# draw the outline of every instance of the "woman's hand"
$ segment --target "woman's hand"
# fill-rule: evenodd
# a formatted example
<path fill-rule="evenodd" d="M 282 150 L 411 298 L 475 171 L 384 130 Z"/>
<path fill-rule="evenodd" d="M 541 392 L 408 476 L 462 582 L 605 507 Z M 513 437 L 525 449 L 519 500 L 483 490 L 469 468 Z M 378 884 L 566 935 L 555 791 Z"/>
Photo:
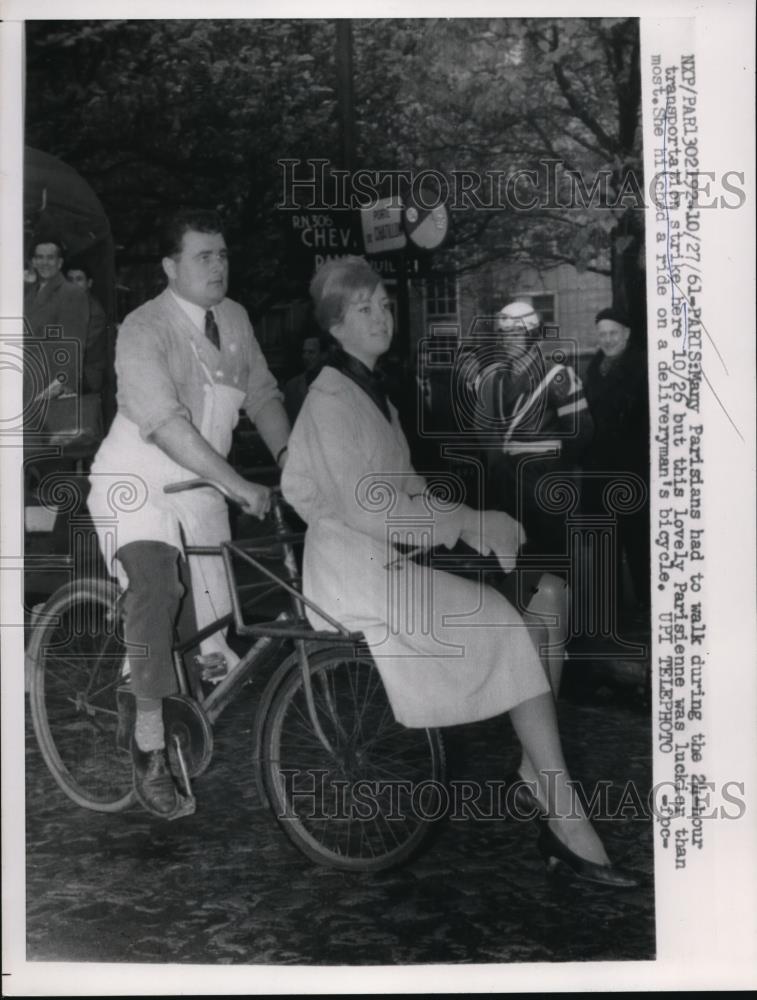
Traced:
<path fill-rule="evenodd" d="M 476 523 L 461 532 L 460 539 L 483 555 L 494 554 L 505 573 L 514 569 L 519 549 L 525 543 L 525 533 L 520 523 L 504 512 L 489 510 L 474 512 Z"/>

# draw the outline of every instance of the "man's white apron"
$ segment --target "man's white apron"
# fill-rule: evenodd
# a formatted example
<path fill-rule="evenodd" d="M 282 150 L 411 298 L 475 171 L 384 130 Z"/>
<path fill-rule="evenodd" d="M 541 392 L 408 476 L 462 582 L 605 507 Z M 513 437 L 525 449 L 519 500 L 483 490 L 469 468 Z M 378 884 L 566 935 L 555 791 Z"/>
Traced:
<path fill-rule="evenodd" d="M 122 587 L 128 587 L 128 578 L 115 554 L 117 548 L 135 541 L 162 541 L 183 551 L 182 532 L 187 545 L 215 546 L 231 537 L 226 502 L 218 492 L 208 488 L 169 494 L 163 492 L 163 486 L 193 478 L 193 474 L 173 460 L 156 445 L 143 440 L 135 423 L 118 413 L 93 463 L 88 505 L 107 567 L 115 572 Z M 192 348 L 205 376 L 203 409 L 199 433 L 223 457 L 228 456 L 244 393 L 236 388 L 215 382 L 192 341 Z M 198 629 L 231 612 L 231 604 L 223 562 L 219 556 L 189 556 L 193 596 Z M 219 632 L 201 643 L 201 654 L 221 653 L 231 668 L 238 659 Z"/>

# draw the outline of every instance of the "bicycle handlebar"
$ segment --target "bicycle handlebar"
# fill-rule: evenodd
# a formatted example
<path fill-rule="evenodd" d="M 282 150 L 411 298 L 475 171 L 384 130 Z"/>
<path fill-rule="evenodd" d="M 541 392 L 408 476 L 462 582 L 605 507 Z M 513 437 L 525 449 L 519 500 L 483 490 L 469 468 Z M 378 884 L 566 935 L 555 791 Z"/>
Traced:
<path fill-rule="evenodd" d="M 220 483 L 213 480 L 201 478 L 196 478 L 167 485 L 163 487 L 163 493 L 170 494 L 200 488 L 213 488 L 231 502 L 243 509 L 247 503 Z M 268 488 L 273 502 L 280 499 L 282 494 L 279 486 Z"/>

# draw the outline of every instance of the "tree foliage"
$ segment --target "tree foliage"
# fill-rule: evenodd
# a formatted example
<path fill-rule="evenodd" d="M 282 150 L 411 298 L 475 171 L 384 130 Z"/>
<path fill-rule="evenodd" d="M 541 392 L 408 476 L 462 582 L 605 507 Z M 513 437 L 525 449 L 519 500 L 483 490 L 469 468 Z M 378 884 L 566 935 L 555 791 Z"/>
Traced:
<path fill-rule="evenodd" d="M 285 221 L 275 207 L 282 196 L 280 158 L 321 158 L 341 162 L 336 72 L 335 22 L 314 20 L 28 22 L 27 27 L 27 142 L 65 159 L 91 183 L 108 210 L 122 265 L 136 269 L 156 260 L 156 225 L 180 204 L 217 207 L 229 221 L 236 294 L 257 312 L 273 299 L 295 293 L 286 265 Z M 367 19 L 353 21 L 354 98 L 357 164 L 373 170 L 504 172 L 539 169 L 552 161 L 559 201 L 531 209 L 462 207 L 453 211 L 453 241 L 439 261 L 452 270 L 472 269 L 494 260 L 526 261 L 542 267 L 565 261 L 615 275 L 616 298 L 638 295 L 643 216 L 632 207 L 563 207 L 571 192 L 571 170 L 589 191 L 600 170 L 609 171 L 608 200 L 615 199 L 629 170 L 641 179 L 640 95 L 637 22 L 633 19 Z"/>
<path fill-rule="evenodd" d="M 519 171 L 538 177 L 537 185 L 520 183 L 511 191 L 500 191 L 499 204 L 489 210 L 481 206 L 460 210 L 455 219 L 457 240 L 450 254 L 460 268 L 477 268 L 483 263 L 504 258 L 543 267 L 562 262 L 616 276 L 616 298 L 629 297 L 627 268 L 618 268 L 619 260 L 642 262 L 643 213 L 638 200 L 643 189 L 638 26 L 634 19 L 543 19 L 438 21 L 427 27 L 427 36 L 407 77 L 411 88 L 406 101 L 418 114 L 425 108 L 423 137 L 416 148 L 419 158 L 446 171 L 468 171 L 483 178 L 489 173 L 513 177 Z M 538 203 L 524 211 L 517 206 L 536 197 Z M 487 188 L 481 201 L 492 198 Z"/>

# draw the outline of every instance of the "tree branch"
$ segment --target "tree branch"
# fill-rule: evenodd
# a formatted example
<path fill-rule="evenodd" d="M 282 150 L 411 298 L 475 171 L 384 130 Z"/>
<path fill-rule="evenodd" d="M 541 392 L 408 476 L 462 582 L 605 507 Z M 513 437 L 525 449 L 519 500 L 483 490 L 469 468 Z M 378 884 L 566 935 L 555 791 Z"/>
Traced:
<path fill-rule="evenodd" d="M 596 119 L 582 104 L 577 97 L 568 79 L 563 66 L 559 60 L 554 60 L 553 65 L 553 73 L 563 96 L 576 117 L 597 137 L 602 145 L 613 154 L 619 152 L 617 140 L 610 136 Z M 551 47 L 553 52 L 558 49 L 558 29 L 555 24 L 552 29 Z"/>

